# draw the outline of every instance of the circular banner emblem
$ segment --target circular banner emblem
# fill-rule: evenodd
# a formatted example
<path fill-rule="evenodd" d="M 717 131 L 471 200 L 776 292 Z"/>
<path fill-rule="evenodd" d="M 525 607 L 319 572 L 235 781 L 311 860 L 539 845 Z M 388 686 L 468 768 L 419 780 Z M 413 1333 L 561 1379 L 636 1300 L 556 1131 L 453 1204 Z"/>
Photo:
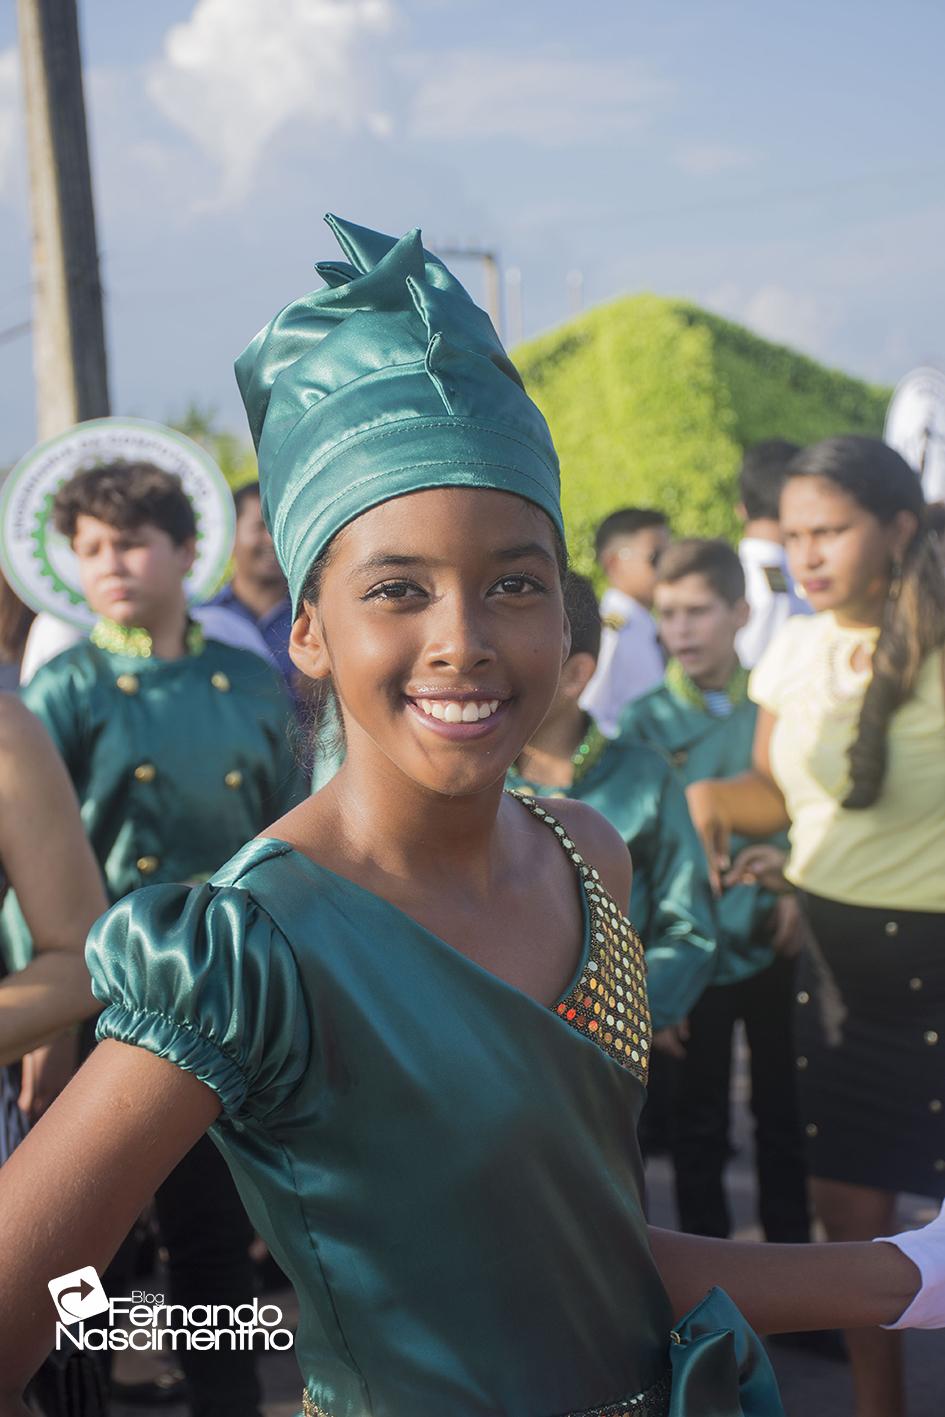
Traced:
<path fill-rule="evenodd" d="M 110 462 L 146 462 L 179 477 L 194 510 L 197 527 L 196 560 L 184 584 L 191 603 L 204 600 L 217 588 L 231 554 L 235 525 L 233 497 L 224 476 L 209 454 L 189 438 L 161 425 L 135 419 L 103 418 L 83 423 L 33 449 L 9 473 L 0 492 L 0 564 L 9 583 L 21 599 L 37 611 L 43 610 L 87 630 L 96 619 L 82 596 L 76 559 L 66 539 L 56 532 L 52 518 L 53 501 L 58 490 L 77 473 Z"/>
<path fill-rule="evenodd" d="M 936 368 L 924 367 L 913 371 L 900 381 L 889 404 L 885 422 L 884 439 L 920 474 L 926 501 L 945 500 L 945 374 Z"/>

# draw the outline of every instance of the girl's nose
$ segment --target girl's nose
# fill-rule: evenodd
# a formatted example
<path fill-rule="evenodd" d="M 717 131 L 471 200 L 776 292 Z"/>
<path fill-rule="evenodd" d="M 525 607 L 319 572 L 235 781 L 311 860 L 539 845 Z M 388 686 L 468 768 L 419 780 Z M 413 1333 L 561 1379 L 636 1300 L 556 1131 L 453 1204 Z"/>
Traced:
<path fill-rule="evenodd" d="M 425 656 L 430 667 L 442 668 L 447 667 L 458 673 L 467 673 L 486 666 L 495 660 L 496 652 L 486 632 L 485 617 L 479 604 L 472 604 L 460 598 L 444 597 L 431 618 Z"/>

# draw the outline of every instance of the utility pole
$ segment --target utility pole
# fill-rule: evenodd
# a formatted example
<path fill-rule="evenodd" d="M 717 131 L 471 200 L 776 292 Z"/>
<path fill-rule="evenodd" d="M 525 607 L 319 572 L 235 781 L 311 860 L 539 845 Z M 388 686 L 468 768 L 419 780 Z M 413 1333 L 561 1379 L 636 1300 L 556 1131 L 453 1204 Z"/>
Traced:
<path fill-rule="evenodd" d="M 519 267 L 509 267 L 506 271 L 506 307 L 508 327 L 508 344 L 511 349 L 521 343 L 524 337 L 523 304 L 523 285 L 522 272 Z"/>
<path fill-rule="evenodd" d="M 26 117 L 32 226 L 33 312 L 33 345 L 39 439 L 43 440 L 80 421 L 109 414 L 109 402 L 101 288 L 83 90 L 76 0 L 18 0 L 19 44 Z"/>
<path fill-rule="evenodd" d="M 478 247 L 462 246 L 448 246 L 439 249 L 438 254 L 445 258 L 453 259 L 457 258 L 478 260 L 482 263 L 485 289 L 485 307 L 501 340 L 503 336 L 502 306 L 499 257 L 495 251 Z"/>

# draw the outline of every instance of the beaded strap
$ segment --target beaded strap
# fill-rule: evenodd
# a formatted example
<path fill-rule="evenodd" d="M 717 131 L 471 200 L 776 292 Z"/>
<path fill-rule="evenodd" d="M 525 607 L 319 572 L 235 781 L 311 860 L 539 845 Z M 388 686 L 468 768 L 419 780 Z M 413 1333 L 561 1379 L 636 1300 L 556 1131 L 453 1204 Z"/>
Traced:
<path fill-rule="evenodd" d="M 638 1395 L 607 1406 L 591 1409 L 584 1412 L 568 1414 L 567 1417 L 668 1417 L 672 1383 L 671 1372 L 667 1371 L 658 1383 Z"/>
<path fill-rule="evenodd" d="M 610 1056 L 646 1084 L 652 1032 L 646 989 L 646 967 L 642 942 L 628 920 L 602 886 L 599 873 L 585 862 L 562 824 L 534 798 L 513 793 L 528 810 L 553 830 L 578 872 L 590 916 L 590 949 L 580 979 L 554 1009 L 564 1021 L 599 1045 Z"/>
<path fill-rule="evenodd" d="M 671 1374 L 668 1370 L 659 1382 L 642 1393 L 614 1404 L 565 1415 L 565 1417 L 668 1417 L 671 1388 Z M 303 1417 L 333 1417 L 328 1411 L 315 1403 L 306 1389 L 302 1396 Z"/>

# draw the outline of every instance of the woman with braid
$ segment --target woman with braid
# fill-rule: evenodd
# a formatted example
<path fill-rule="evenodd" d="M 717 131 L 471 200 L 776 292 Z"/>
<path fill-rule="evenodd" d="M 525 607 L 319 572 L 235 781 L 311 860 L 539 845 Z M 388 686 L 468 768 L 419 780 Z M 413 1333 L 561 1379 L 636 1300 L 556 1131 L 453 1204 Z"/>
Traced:
<path fill-rule="evenodd" d="M 830 1240 L 853 1241 L 885 1233 L 892 1221 L 898 1191 L 939 1198 L 945 1194 L 945 680 L 945 575 L 925 514 L 919 479 L 896 453 L 877 440 L 847 436 L 824 441 L 799 453 L 789 464 L 780 512 L 791 569 L 817 614 L 786 623 L 754 671 L 749 690 L 759 705 L 753 771 L 736 778 L 691 787 L 690 806 L 719 872 L 726 870 L 729 834 L 766 835 L 790 821 L 789 881 L 799 892 L 816 940 L 797 990 L 797 1063 L 816 1209 Z M 900 1417 L 904 1411 L 899 1336 L 861 1329 L 847 1334 L 857 1395 L 856 1417 Z"/>

